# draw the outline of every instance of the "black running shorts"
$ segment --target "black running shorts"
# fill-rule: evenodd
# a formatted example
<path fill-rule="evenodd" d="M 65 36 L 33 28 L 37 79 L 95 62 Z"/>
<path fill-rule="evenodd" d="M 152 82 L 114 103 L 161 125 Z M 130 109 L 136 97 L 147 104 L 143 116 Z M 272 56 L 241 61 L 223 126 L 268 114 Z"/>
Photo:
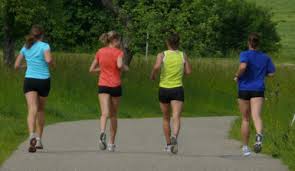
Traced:
<path fill-rule="evenodd" d="M 47 97 L 49 95 L 51 84 L 50 78 L 46 79 L 41 79 L 29 78 L 25 78 L 23 88 L 24 95 L 25 94 L 29 92 L 33 91 L 37 92 L 39 96 L 43 97 Z"/>
<path fill-rule="evenodd" d="M 121 97 L 122 95 L 122 88 L 121 86 L 115 87 L 99 86 L 98 89 L 98 93 L 101 94 L 103 93 L 108 94 L 113 97 Z"/>
<path fill-rule="evenodd" d="M 159 90 L 159 101 L 162 103 L 169 103 L 173 100 L 175 100 L 184 102 L 184 91 L 183 87 L 169 88 L 164 88 L 160 87 Z"/>
<path fill-rule="evenodd" d="M 260 97 L 264 97 L 264 91 L 239 91 L 238 96 L 239 99 L 246 100 L 250 100 L 251 98 Z"/>

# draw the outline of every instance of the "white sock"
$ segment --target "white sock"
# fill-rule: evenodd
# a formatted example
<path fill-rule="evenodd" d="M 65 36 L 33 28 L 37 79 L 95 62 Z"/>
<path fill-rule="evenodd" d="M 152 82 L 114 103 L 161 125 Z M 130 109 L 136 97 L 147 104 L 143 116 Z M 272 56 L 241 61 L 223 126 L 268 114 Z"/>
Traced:
<path fill-rule="evenodd" d="M 31 138 L 29 139 L 35 138 L 35 133 L 33 132 L 31 132 L 29 136 Z"/>
<path fill-rule="evenodd" d="M 242 148 L 248 148 L 248 145 L 243 145 Z"/>

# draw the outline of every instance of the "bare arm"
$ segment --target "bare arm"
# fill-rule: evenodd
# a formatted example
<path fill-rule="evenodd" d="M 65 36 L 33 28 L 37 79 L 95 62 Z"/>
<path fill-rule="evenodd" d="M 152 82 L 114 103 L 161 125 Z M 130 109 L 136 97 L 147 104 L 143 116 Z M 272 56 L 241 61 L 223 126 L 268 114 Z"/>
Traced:
<path fill-rule="evenodd" d="M 22 54 L 19 54 L 16 59 L 14 66 L 14 67 L 16 70 L 20 68 L 21 66 L 22 61 L 24 57 Z"/>
<path fill-rule="evenodd" d="M 117 66 L 120 70 L 124 68 L 124 66 L 123 57 L 121 56 L 122 57 L 118 57 L 117 60 Z"/>
<path fill-rule="evenodd" d="M 53 60 L 50 50 L 47 50 L 44 52 L 45 60 L 49 65 L 53 66 Z"/>
<path fill-rule="evenodd" d="M 117 63 L 117 67 L 122 71 L 129 71 L 129 67 L 124 63 L 124 56 L 120 56 L 119 58 L 118 56 Z"/>
<path fill-rule="evenodd" d="M 192 70 L 191 64 L 190 63 L 186 54 L 184 54 L 184 61 L 185 59 L 184 63 L 185 61 L 184 66 L 184 73 L 187 75 L 191 74 Z"/>
<path fill-rule="evenodd" d="M 89 72 L 94 73 L 101 71 L 100 70 L 98 62 L 96 58 L 95 57 L 89 69 Z"/>
<path fill-rule="evenodd" d="M 156 78 L 156 76 L 159 71 L 161 67 L 161 65 L 163 61 L 164 55 L 163 53 L 159 53 L 157 56 L 157 58 L 152 70 L 150 77 L 151 80 L 155 80 Z"/>
<path fill-rule="evenodd" d="M 241 63 L 240 63 L 239 67 L 235 75 L 235 76 L 234 80 L 237 81 L 238 81 L 239 77 L 241 77 L 245 72 L 247 68 L 247 63 L 243 63 L 245 62 Z"/>

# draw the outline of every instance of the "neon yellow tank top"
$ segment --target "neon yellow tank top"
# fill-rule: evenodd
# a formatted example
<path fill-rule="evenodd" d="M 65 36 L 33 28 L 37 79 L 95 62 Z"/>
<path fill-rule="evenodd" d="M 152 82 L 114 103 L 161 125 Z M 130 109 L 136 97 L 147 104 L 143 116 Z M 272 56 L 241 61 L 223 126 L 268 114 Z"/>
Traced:
<path fill-rule="evenodd" d="M 183 52 L 179 51 L 175 51 L 167 50 L 168 51 L 164 51 L 164 55 L 163 62 L 161 69 L 160 82 L 159 86 L 165 88 L 172 88 L 184 86 L 183 85 L 182 81 L 184 69 L 184 57 Z"/>

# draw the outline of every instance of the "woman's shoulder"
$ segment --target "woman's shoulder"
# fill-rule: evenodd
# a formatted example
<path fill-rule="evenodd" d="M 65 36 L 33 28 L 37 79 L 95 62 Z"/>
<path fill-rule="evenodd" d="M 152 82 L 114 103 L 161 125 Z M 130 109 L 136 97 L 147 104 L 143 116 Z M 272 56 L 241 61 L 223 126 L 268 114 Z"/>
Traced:
<path fill-rule="evenodd" d="M 37 47 L 40 47 L 45 49 L 49 49 L 50 47 L 50 46 L 47 42 L 39 41 L 35 43 L 39 46 Z"/>
<path fill-rule="evenodd" d="M 101 51 L 110 51 L 114 52 L 123 51 L 121 49 L 113 47 L 101 47 L 103 48 L 99 48 L 98 51 L 98 52 Z"/>
<path fill-rule="evenodd" d="M 115 51 L 119 53 L 123 53 L 123 50 L 118 48 L 113 48 L 114 50 Z"/>
<path fill-rule="evenodd" d="M 245 50 L 240 52 L 240 56 L 242 56 L 250 54 L 252 52 L 249 50 Z"/>
<path fill-rule="evenodd" d="M 42 41 L 38 41 L 35 43 L 38 43 L 40 45 L 50 45 L 46 42 Z"/>

